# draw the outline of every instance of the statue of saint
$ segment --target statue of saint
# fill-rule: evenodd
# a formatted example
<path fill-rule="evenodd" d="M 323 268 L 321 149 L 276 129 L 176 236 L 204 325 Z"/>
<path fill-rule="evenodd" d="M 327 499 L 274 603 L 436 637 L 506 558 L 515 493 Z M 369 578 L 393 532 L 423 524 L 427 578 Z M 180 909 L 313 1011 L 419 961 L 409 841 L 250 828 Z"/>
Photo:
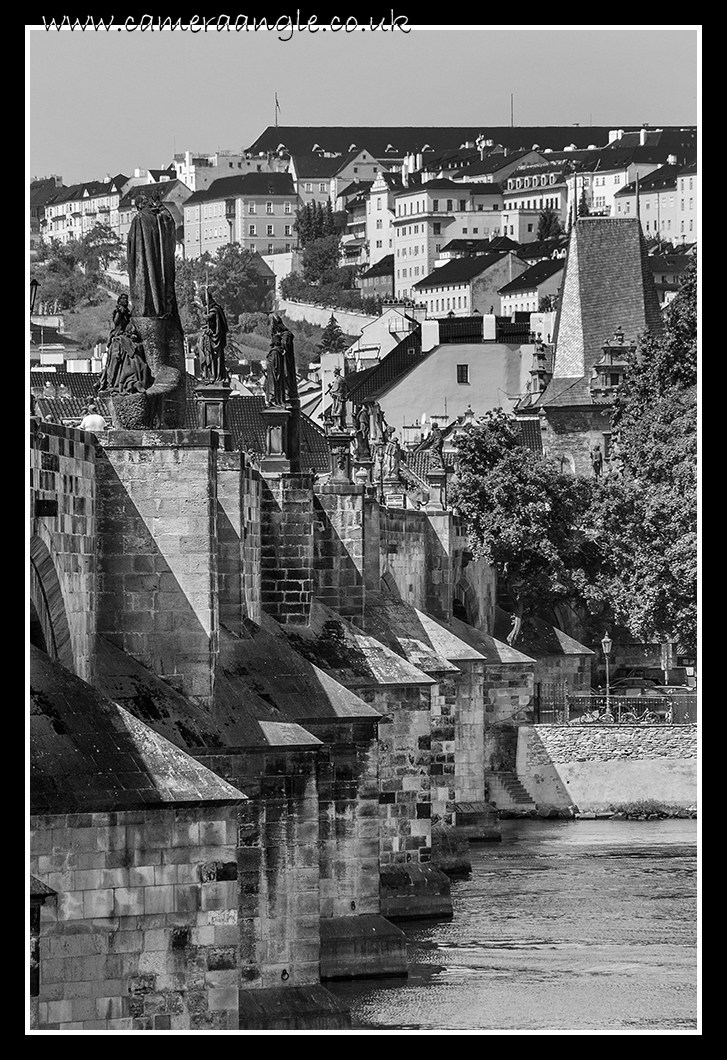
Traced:
<path fill-rule="evenodd" d="M 354 419 L 356 431 L 356 458 L 360 460 L 371 460 L 370 440 L 370 414 L 368 408 L 364 405 L 360 405 L 357 409 Z"/>
<path fill-rule="evenodd" d="M 327 389 L 326 393 L 331 395 L 330 415 L 334 424 L 342 431 L 346 429 L 346 407 L 347 389 L 345 380 L 342 375 L 340 366 L 334 367 L 334 377 Z"/>
<path fill-rule="evenodd" d="M 209 294 L 205 318 L 205 325 L 200 344 L 200 363 L 201 373 L 206 382 L 229 383 L 229 376 L 225 362 L 225 351 L 227 342 L 228 326 L 224 311 L 219 303 Z"/>
<path fill-rule="evenodd" d="M 442 432 L 437 422 L 433 422 L 430 433 L 429 460 L 429 470 L 434 471 L 441 471 L 445 469 L 443 453 L 444 437 Z"/>
<path fill-rule="evenodd" d="M 596 444 L 592 449 L 590 454 L 593 471 L 596 478 L 600 478 L 603 471 L 603 455 L 599 444 Z"/>
<path fill-rule="evenodd" d="M 131 314 L 129 304 L 129 295 L 122 293 L 118 298 L 112 317 L 112 323 L 106 347 L 106 361 L 96 391 L 104 391 L 113 389 L 121 364 L 121 345 L 118 339 L 125 331 L 131 320 Z"/>
<path fill-rule="evenodd" d="M 179 317 L 174 286 L 176 236 L 174 219 L 166 206 L 151 199 L 142 193 L 135 200 L 137 212 L 132 221 L 127 239 L 127 253 L 131 300 L 135 316 L 160 318 Z"/>
<path fill-rule="evenodd" d="M 398 439 L 395 436 L 395 427 L 387 427 L 386 432 L 386 442 L 384 446 L 383 461 L 384 478 L 389 479 L 398 479 L 401 455 Z"/>
<path fill-rule="evenodd" d="M 147 361 L 141 336 L 130 320 L 122 331 L 111 334 L 107 363 L 97 388 L 98 392 L 117 394 L 144 393 L 153 385 L 153 378 Z"/>

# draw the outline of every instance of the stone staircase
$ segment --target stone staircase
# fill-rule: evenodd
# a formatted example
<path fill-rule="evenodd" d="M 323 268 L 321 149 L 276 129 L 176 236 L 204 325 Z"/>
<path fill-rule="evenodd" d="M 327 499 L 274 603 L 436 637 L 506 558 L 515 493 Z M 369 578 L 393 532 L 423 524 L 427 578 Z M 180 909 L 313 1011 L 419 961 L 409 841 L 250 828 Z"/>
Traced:
<path fill-rule="evenodd" d="M 485 771 L 485 781 L 489 794 L 489 801 L 501 810 L 517 810 L 521 811 L 536 810 L 536 804 L 514 772 L 501 772 Z"/>

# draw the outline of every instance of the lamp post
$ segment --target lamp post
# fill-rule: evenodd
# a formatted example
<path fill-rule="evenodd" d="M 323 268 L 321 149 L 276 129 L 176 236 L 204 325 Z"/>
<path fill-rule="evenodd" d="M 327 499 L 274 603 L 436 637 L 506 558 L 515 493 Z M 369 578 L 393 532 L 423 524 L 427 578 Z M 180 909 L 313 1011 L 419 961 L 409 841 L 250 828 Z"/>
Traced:
<path fill-rule="evenodd" d="M 30 281 L 30 315 L 32 316 L 34 310 L 37 294 L 37 290 L 40 285 L 38 281 L 34 277 Z"/>
<path fill-rule="evenodd" d="M 612 647 L 612 641 L 607 632 L 602 639 L 601 644 L 604 655 L 606 668 L 606 711 L 610 713 L 610 683 L 609 658 Z"/>

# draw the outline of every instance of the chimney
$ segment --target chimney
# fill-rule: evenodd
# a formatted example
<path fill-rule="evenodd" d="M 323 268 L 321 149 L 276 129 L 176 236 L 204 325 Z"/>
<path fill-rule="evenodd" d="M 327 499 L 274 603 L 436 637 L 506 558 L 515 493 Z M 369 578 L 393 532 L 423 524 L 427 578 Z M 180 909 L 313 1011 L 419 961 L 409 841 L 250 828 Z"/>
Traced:
<path fill-rule="evenodd" d="M 645 146 L 647 138 L 648 132 L 647 128 L 641 128 L 640 133 L 640 138 L 639 140 L 640 146 Z"/>
<path fill-rule="evenodd" d="M 670 154 L 667 158 L 667 164 L 672 165 L 676 165 L 677 163 L 677 156 L 674 154 Z"/>

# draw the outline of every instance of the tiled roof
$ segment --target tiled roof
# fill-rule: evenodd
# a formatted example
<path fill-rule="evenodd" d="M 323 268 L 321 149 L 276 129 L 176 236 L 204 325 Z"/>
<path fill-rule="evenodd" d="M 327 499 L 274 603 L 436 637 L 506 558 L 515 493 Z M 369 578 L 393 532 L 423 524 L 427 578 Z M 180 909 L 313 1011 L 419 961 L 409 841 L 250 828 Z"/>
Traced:
<path fill-rule="evenodd" d="M 434 270 L 426 277 L 416 282 L 412 285 L 414 289 L 420 290 L 452 284 L 461 284 L 469 281 L 482 273 L 502 259 L 506 251 L 500 251 L 486 254 L 468 256 L 452 259 Z"/>
<path fill-rule="evenodd" d="M 529 290 L 534 289 L 564 268 L 564 259 L 545 259 L 533 265 L 523 273 L 499 289 L 499 294 L 512 294 L 520 290 Z"/>
<path fill-rule="evenodd" d="M 384 358 L 371 368 L 355 374 L 360 377 L 352 383 L 348 391 L 349 399 L 358 403 L 372 397 L 408 371 L 422 359 L 421 336 L 421 327 L 406 335 Z M 348 381 L 352 376 L 346 376 Z"/>
<path fill-rule="evenodd" d="M 249 172 L 215 179 L 208 188 L 194 192 L 185 202 L 185 206 L 226 198 L 260 196 L 296 196 L 292 176 L 288 173 L 265 173 Z"/>
<path fill-rule="evenodd" d="M 645 176 L 639 178 L 638 184 L 639 192 L 644 193 L 657 190 L 675 188 L 677 175 L 681 172 L 681 167 L 676 165 L 665 165 Z M 620 197 L 634 195 L 636 191 L 637 182 L 635 181 L 626 185 L 617 192 L 614 197 Z"/>
<path fill-rule="evenodd" d="M 294 153 L 291 160 L 295 168 L 298 180 L 329 178 L 336 176 L 341 170 L 360 154 L 360 150 L 350 152 L 346 151 L 343 155 L 326 156 L 317 152 L 303 155 Z"/>
<path fill-rule="evenodd" d="M 172 192 L 180 188 L 187 192 L 191 196 L 190 189 L 180 180 L 175 178 L 147 185 L 135 186 L 129 189 L 120 200 L 119 205 L 120 210 L 132 208 L 137 197 L 142 194 L 151 200 L 157 202 L 162 202 L 169 197 Z"/>
<path fill-rule="evenodd" d="M 550 239 L 535 241 L 531 243 L 523 244 L 516 252 L 517 256 L 524 260 L 550 257 L 554 251 L 567 246 L 568 242 L 568 236 L 561 236 Z"/>
<path fill-rule="evenodd" d="M 519 151 L 506 154 L 494 154 L 487 156 L 483 159 L 479 160 L 460 170 L 460 175 L 465 176 L 471 176 L 480 175 L 497 172 L 504 167 L 511 164 L 519 158 L 525 157 L 530 151 Z"/>
<path fill-rule="evenodd" d="M 520 431 L 520 436 L 519 441 L 522 446 L 534 452 L 539 453 L 543 452 L 541 427 L 539 418 L 534 417 L 532 418 L 522 418 L 517 421 Z"/>
<path fill-rule="evenodd" d="M 232 396 L 228 403 L 229 425 L 232 436 L 232 445 L 234 449 L 252 449 L 259 454 L 265 453 L 266 437 L 266 429 L 261 413 L 265 405 L 263 396 Z M 330 450 L 324 431 L 320 428 L 308 417 L 301 413 L 301 431 L 300 435 L 301 467 L 306 471 L 311 467 L 318 472 L 327 472 L 330 468 Z"/>
<path fill-rule="evenodd" d="M 649 263 L 653 273 L 676 272 L 683 272 L 689 267 L 693 260 L 689 255 L 683 254 L 677 254 L 673 255 L 649 255 Z"/>
<path fill-rule="evenodd" d="M 247 149 L 250 153 L 275 152 L 281 143 L 292 155 L 311 154 L 315 143 L 328 152 L 347 153 L 352 143 L 363 146 L 375 156 L 384 160 L 388 157 L 401 159 L 405 154 L 420 152 L 428 144 L 433 150 L 433 157 L 447 150 L 459 151 L 465 143 L 475 142 L 479 136 L 490 139 L 512 151 L 530 151 L 537 142 L 540 149 L 550 148 L 556 152 L 573 143 L 580 148 L 587 148 L 590 143 L 601 147 L 608 144 L 609 126 L 507 126 L 491 127 L 482 125 L 473 127 L 406 127 L 375 126 L 361 127 L 337 126 L 269 126 Z"/>
<path fill-rule="evenodd" d="M 572 228 L 562 287 L 561 303 L 556 322 L 554 339 L 555 355 L 552 380 L 537 403 L 545 406 L 555 397 L 558 380 L 589 380 L 593 365 L 601 358 L 603 345 L 620 327 L 630 338 L 648 330 L 659 334 L 663 329 L 663 322 L 640 224 L 637 218 L 589 218 L 580 218 Z"/>
<path fill-rule="evenodd" d="M 52 178 L 48 178 L 30 182 L 30 206 L 39 206 L 44 205 L 53 199 L 60 190 Z"/>
<path fill-rule="evenodd" d="M 373 278 L 379 276 L 393 276 L 394 270 L 394 253 L 385 256 L 372 266 L 361 274 L 361 278 Z"/>
<path fill-rule="evenodd" d="M 30 812 L 37 814 L 111 811 L 214 802 L 236 803 L 245 799 L 243 794 L 37 648 L 30 646 Z"/>

